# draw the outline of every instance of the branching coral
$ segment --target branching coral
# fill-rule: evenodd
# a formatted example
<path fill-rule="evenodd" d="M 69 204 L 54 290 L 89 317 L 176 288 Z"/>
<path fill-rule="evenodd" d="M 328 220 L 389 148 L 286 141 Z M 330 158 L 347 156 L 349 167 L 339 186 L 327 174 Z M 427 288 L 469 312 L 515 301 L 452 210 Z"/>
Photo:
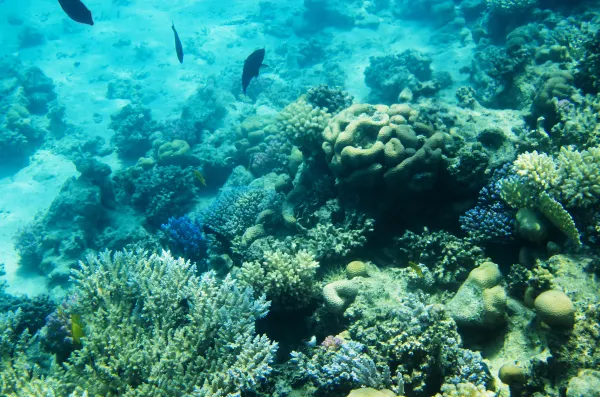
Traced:
<path fill-rule="evenodd" d="M 313 353 L 310 357 L 298 352 L 292 352 L 292 362 L 296 366 L 300 377 L 311 381 L 320 393 L 328 392 L 347 393 L 352 389 L 359 387 L 373 387 L 380 388 L 391 384 L 389 372 L 381 373 L 377 368 L 374 361 L 367 353 L 364 345 L 354 341 L 346 341 L 337 337 L 328 337 Z"/>
<path fill-rule="evenodd" d="M 241 236 L 250 226 L 254 225 L 258 214 L 267 209 L 272 209 L 276 207 L 281 199 L 274 189 L 252 188 L 245 186 L 231 187 L 222 189 L 214 202 L 203 214 L 203 222 L 211 229 L 229 239 L 233 239 L 236 236 Z"/>
<path fill-rule="evenodd" d="M 116 174 L 114 179 L 117 187 L 117 197 L 121 202 L 129 203 L 142 212 L 152 224 L 158 227 L 172 216 L 182 216 L 188 211 L 193 203 L 198 184 L 191 167 L 184 168 L 173 165 L 167 166 L 156 166 L 146 170 L 140 166 L 130 167 Z"/>
<path fill-rule="evenodd" d="M 116 253 L 104 252 L 97 256 L 89 256 L 73 276 L 76 287 L 77 307 L 85 332 L 81 349 L 74 352 L 66 364 L 67 378 L 94 395 L 158 396 L 162 395 L 235 396 L 244 391 L 256 391 L 271 371 L 270 363 L 277 346 L 266 337 L 255 333 L 255 321 L 267 314 L 269 305 L 264 298 L 255 299 L 250 288 L 240 287 L 230 276 L 219 282 L 211 271 L 197 277 L 195 265 L 180 259 L 175 259 L 167 252 L 152 255 L 139 251 L 135 253 L 125 251 Z"/>
<path fill-rule="evenodd" d="M 311 303 L 317 295 L 318 289 L 315 277 L 319 264 L 315 261 L 313 256 L 306 251 L 300 251 L 293 255 L 278 251 L 264 251 L 264 257 L 263 261 L 244 262 L 237 276 L 243 284 L 251 286 L 258 295 L 266 294 L 267 299 L 272 300 L 275 308 L 280 309 L 291 309 L 303 307 Z"/>
<path fill-rule="evenodd" d="M 326 109 L 315 106 L 308 102 L 303 95 L 298 100 L 285 107 L 278 115 L 278 130 L 285 135 L 293 144 L 312 152 L 319 151 L 323 141 L 322 132 L 331 118 L 331 115 Z"/>

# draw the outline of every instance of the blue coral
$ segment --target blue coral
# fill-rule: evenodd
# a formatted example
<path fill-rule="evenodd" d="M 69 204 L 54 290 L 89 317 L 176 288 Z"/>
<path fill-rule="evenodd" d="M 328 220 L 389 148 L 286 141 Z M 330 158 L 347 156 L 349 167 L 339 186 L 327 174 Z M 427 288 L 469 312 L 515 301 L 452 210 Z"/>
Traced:
<path fill-rule="evenodd" d="M 182 251 L 185 257 L 194 260 L 198 260 L 205 256 L 207 247 L 206 237 L 202 229 L 202 225 L 197 221 L 192 220 L 189 216 L 186 215 L 178 218 L 170 217 L 167 224 L 162 224 L 161 227 L 169 237 L 173 247 L 177 251 Z"/>
<path fill-rule="evenodd" d="M 477 206 L 467 211 L 464 215 L 460 217 L 461 228 L 474 240 L 480 242 L 488 241 L 493 242 L 505 242 L 510 240 L 513 236 L 515 219 L 512 211 L 501 202 L 497 202 L 490 206 Z"/>
<path fill-rule="evenodd" d="M 508 165 L 505 166 L 495 171 L 489 183 L 481 189 L 479 195 L 476 206 L 465 213 L 460 219 L 461 229 L 468 233 L 469 237 L 478 242 L 507 242 L 513 239 L 515 218 L 515 211 L 505 204 L 500 195 L 500 182 L 508 173 Z"/>

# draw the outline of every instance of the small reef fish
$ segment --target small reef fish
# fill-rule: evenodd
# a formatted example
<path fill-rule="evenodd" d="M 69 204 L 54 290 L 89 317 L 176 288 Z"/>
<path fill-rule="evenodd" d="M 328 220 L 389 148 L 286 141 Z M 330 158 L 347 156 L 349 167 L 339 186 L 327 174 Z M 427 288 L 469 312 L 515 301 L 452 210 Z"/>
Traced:
<path fill-rule="evenodd" d="M 172 23 L 172 29 L 174 33 L 175 45 L 177 56 L 180 63 L 183 63 L 183 56 L 184 56 L 181 42 L 177 32 L 174 25 L 173 20 Z"/>
<path fill-rule="evenodd" d="M 247 58 L 244 63 L 242 78 L 242 85 L 244 94 L 246 95 L 246 90 L 252 78 L 258 77 L 260 68 L 263 67 L 267 67 L 269 66 L 262 63 L 264 59 L 265 55 L 265 49 L 259 49 L 250 54 Z"/>
<path fill-rule="evenodd" d="M 196 178 L 203 187 L 207 187 L 205 179 L 203 175 L 200 171 L 196 170 L 193 170 L 194 177 Z"/>
<path fill-rule="evenodd" d="M 409 261 L 408 263 L 410 267 L 414 270 L 419 277 L 422 278 L 424 277 L 424 273 L 423 272 L 417 263 L 413 261 Z"/>
<path fill-rule="evenodd" d="M 91 12 L 80 0 L 58 0 L 61 7 L 66 14 L 73 20 L 77 22 L 90 25 L 94 25 L 94 23 Z"/>
<path fill-rule="evenodd" d="M 77 345 L 81 345 L 81 338 L 85 336 L 83 329 L 83 325 L 81 320 L 81 316 L 78 314 L 71 314 L 71 331 L 73 342 Z"/>

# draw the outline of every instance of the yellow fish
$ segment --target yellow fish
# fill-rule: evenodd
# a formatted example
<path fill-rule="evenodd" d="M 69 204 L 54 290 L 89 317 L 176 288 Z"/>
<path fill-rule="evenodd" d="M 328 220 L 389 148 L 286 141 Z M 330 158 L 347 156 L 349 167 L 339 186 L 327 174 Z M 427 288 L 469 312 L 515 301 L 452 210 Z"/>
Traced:
<path fill-rule="evenodd" d="M 413 261 L 409 261 L 408 263 L 411 268 L 415 271 L 420 278 L 422 278 L 424 277 L 424 273 L 423 272 L 417 263 Z"/>
<path fill-rule="evenodd" d="M 81 320 L 81 316 L 78 314 L 71 314 L 71 331 L 73 340 L 76 345 L 80 345 L 81 343 L 81 338 L 85 336 L 83 329 Z"/>
<path fill-rule="evenodd" d="M 193 170 L 193 172 L 195 177 L 200 183 L 203 187 L 206 187 L 206 182 L 204 178 L 204 177 L 201 172 L 197 170 Z"/>

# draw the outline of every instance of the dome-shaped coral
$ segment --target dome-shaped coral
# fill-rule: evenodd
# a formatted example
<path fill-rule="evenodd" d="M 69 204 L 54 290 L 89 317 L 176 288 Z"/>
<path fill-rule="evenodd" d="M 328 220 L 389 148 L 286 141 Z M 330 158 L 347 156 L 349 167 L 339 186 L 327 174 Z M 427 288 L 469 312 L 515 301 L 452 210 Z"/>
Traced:
<path fill-rule="evenodd" d="M 575 308 L 572 301 L 564 292 L 556 290 L 551 290 L 541 293 L 535 300 L 534 305 L 538 315 L 542 321 L 552 327 L 565 328 L 571 328 L 574 324 L 574 318 Z"/>

